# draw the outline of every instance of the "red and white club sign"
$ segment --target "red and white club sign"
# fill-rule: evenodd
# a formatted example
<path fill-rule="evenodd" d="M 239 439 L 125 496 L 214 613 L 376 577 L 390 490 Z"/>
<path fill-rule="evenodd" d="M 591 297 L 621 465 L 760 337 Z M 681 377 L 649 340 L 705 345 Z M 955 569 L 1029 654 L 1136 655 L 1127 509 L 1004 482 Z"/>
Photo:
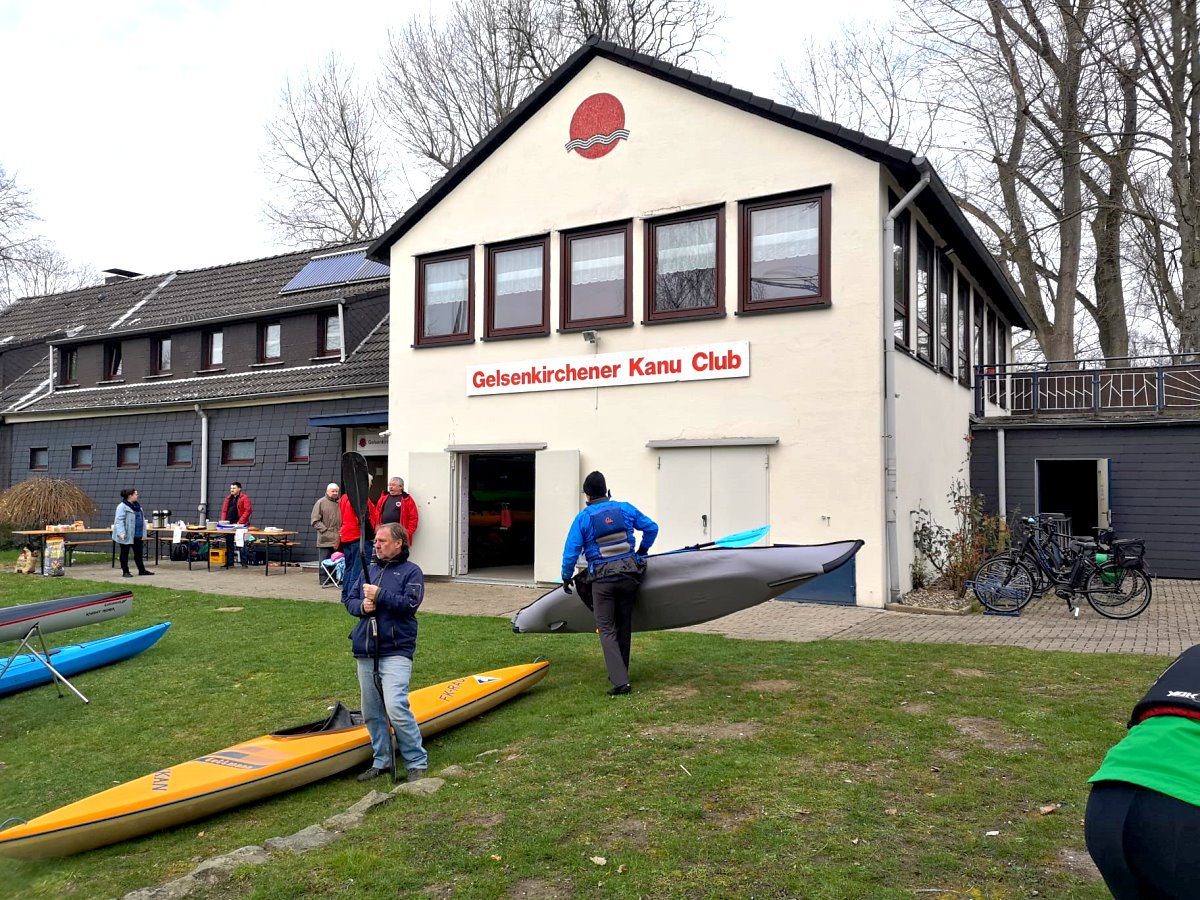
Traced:
<path fill-rule="evenodd" d="M 497 363 L 468 366 L 466 372 L 466 392 L 468 396 L 671 382 L 694 381 L 746 377 L 750 376 L 750 346 L 748 341 L 741 341 L 635 351 Z"/>
<path fill-rule="evenodd" d="M 625 126 L 625 112 L 621 103 L 615 96 L 607 93 L 597 93 L 586 98 L 576 109 L 571 120 L 569 133 L 570 139 L 565 146 L 567 152 L 574 151 L 586 159 L 596 159 L 604 156 L 614 149 L 618 141 L 628 139 L 629 131 Z"/>

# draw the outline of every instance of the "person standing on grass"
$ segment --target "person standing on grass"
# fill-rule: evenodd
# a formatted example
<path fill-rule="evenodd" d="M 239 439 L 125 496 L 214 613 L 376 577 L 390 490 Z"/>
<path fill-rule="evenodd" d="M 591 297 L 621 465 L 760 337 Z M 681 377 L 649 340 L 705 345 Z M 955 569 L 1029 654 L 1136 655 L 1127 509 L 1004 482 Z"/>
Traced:
<path fill-rule="evenodd" d="M 371 781 L 388 771 L 394 758 L 393 731 L 406 769 L 406 781 L 413 782 L 426 776 L 429 760 L 408 697 L 418 629 L 416 613 L 423 599 L 424 581 L 421 569 L 410 561 L 408 535 L 399 524 L 390 523 L 380 526 L 375 536 L 375 563 L 371 565 L 367 584 L 358 583 L 358 589 L 344 600 L 347 611 L 359 619 L 350 635 L 357 669 L 363 717 L 370 736 L 373 753 L 372 766 L 357 776 L 359 781 Z"/>
<path fill-rule="evenodd" d="M 1089 780 L 1092 785 L 1085 813 L 1084 828 L 1087 848 L 1115 900 L 1183 900 L 1198 897 L 1200 881 L 1200 726 L 1200 644 L 1185 651 L 1167 668 L 1133 710 L 1125 737 L 1108 751 L 1098 771 Z"/>
<path fill-rule="evenodd" d="M 235 524 L 242 527 L 249 528 L 252 511 L 252 504 L 249 495 L 245 493 L 240 482 L 235 481 L 231 483 L 229 495 L 224 500 L 222 505 L 220 523 L 225 524 Z M 231 568 L 234 564 L 234 535 L 227 535 L 225 539 L 226 547 L 226 553 L 225 568 Z"/>
<path fill-rule="evenodd" d="M 389 480 L 387 492 L 381 495 L 374 508 L 374 519 L 377 524 L 398 523 L 404 527 L 409 537 L 410 546 L 415 537 L 419 516 L 417 505 L 411 495 L 405 492 L 405 481 L 398 476 L 392 476 Z"/>
<path fill-rule="evenodd" d="M 317 533 L 316 542 L 318 554 L 318 563 L 322 563 L 331 557 L 332 553 L 339 548 L 340 540 L 341 517 L 339 506 L 339 486 L 335 483 L 329 483 L 324 495 L 317 500 L 311 512 L 311 523 Z"/>
<path fill-rule="evenodd" d="M 612 500 L 603 473 L 594 470 L 585 479 L 582 489 L 588 504 L 572 521 L 564 547 L 561 572 L 565 590 L 569 593 L 576 563 L 581 552 L 586 556 L 591 579 L 592 607 L 611 686 L 607 694 L 614 696 L 631 693 L 629 670 L 633 607 L 645 568 L 643 559 L 656 539 L 659 530 L 657 524 L 631 504 Z M 641 532 L 640 547 L 634 541 L 634 530 Z"/>
<path fill-rule="evenodd" d="M 114 524 L 112 530 L 113 539 L 119 546 L 119 556 L 123 577 L 133 577 L 129 567 L 129 552 L 133 549 L 135 563 L 140 576 L 150 576 L 155 574 L 147 569 L 144 563 L 144 540 L 148 533 L 146 521 L 138 499 L 138 491 L 134 489 L 121 490 L 121 500 L 116 509 Z"/>

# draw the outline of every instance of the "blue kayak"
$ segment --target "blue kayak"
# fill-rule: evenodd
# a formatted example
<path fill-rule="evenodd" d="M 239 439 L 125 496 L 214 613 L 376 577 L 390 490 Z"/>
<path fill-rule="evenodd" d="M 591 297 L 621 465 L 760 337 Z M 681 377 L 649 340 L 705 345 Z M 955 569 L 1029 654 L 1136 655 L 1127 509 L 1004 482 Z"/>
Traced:
<path fill-rule="evenodd" d="M 152 627 L 96 640 L 50 649 L 49 662 L 65 677 L 130 658 L 146 650 L 161 638 L 172 623 L 167 622 Z M 14 693 L 39 685 L 49 683 L 54 679 L 49 669 L 30 654 L 23 654 L 12 659 L 11 665 L 0 680 L 0 696 Z M 9 663 L 8 659 L 0 657 L 0 671 Z"/>

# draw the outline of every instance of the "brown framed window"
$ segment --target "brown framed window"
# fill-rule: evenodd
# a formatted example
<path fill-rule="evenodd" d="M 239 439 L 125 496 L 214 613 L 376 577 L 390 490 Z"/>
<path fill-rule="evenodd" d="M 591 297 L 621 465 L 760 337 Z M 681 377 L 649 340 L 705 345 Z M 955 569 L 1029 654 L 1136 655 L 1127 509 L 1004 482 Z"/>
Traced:
<path fill-rule="evenodd" d="M 985 304 L 983 298 L 977 291 L 974 295 L 973 307 L 974 311 L 973 323 L 974 337 L 974 358 L 975 366 L 982 366 L 986 363 L 984 342 Z"/>
<path fill-rule="evenodd" d="M 222 440 L 222 463 L 226 465 L 252 465 L 255 460 L 255 439 L 250 439 Z"/>
<path fill-rule="evenodd" d="M 926 233 L 919 229 L 917 239 L 915 321 L 915 349 L 918 357 L 930 363 L 934 362 L 933 328 L 935 309 L 935 256 L 933 243 Z"/>
<path fill-rule="evenodd" d="M 122 346 L 120 342 L 111 342 L 104 345 L 104 380 L 119 380 L 123 375 L 123 363 Z"/>
<path fill-rule="evenodd" d="M 169 467 L 191 467 L 193 459 L 192 443 L 189 441 L 167 442 L 167 458 L 166 465 Z"/>
<path fill-rule="evenodd" d="M 155 339 L 152 343 L 152 373 L 157 374 L 170 373 L 172 366 L 172 343 L 171 338 Z"/>
<path fill-rule="evenodd" d="M 956 289 L 957 309 L 958 341 L 958 375 L 960 383 L 969 387 L 972 382 L 972 375 L 970 354 L 971 346 L 971 291 L 970 284 L 961 271 L 957 271 L 957 285 Z"/>
<path fill-rule="evenodd" d="M 342 349 L 341 321 L 338 311 L 320 313 L 319 356 L 340 356 Z"/>
<path fill-rule="evenodd" d="M 219 368 L 223 366 L 223 329 L 204 331 L 202 338 L 202 368 L 207 369 Z"/>
<path fill-rule="evenodd" d="M 549 237 L 487 247 L 485 285 L 485 338 L 549 335 Z"/>
<path fill-rule="evenodd" d="M 631 248 L 632 238 L 632 222 L 617 224 L 566 233 L 562 235 L 562 278 L 560 328 L 564 330 L 588 328 L 597 326 L 632 324 Z"/>
<path fill-rule="evenodd" d="M 724 313 L 724 207 L 646 221 L 646 280 L 644 317 L 648 322 L 719 316 Z"/>
<path fill-rule="evenodd" d="M 308 463 L 310 456 L 310 440 L 308 435 L 294 435 L 289 437 L 289 455 L 288 459 L 289 463 Z"/>
<path fill-rule="evenodd" d="M 48 447 L 35 447 L 29 449 L 29 470 L 48 470 Z"/>
<path fill-rule="evenodd" d="M 942 250 L 937 250 L 937 328 L 939 339 L 938 365 L 943 372 L 952 375 L 954 362 L 954 323 L 952 315 L 952 286 L 953 268 L 948 257 Z"/>
<path fill-rule="evenodd" d="M 893 258 L 894 280 L 893 290 L 894 310 L 894 340 L 896 344 L 906 348 L 910 346 L 910 338 L 908 332 L 910 316 L 910 299 L 909 280 L 911 215 L 906 211 L 895 218 L 893 237 Z M 889 202 L 892 207 L 900 201 L 889 192 Z"/>
<path fill-rule="evenodd" d="M 281 324 L 277 322 L 259 324 L 258 333 L 258 362 L 262 363 L 279 361 L 281 357 Z"/>
<path fill-rule="evenodd" d="M 829 256 L 830 189 L 744 202 L 740 208 L 740 269 L 739 314 L 794 309 L 828 307 L 831 301 Z"/>
<path fill-rule="evenodd" d="M 59 363 L 58 384 L 63 385 L 73 385 L 78 383 L 78 350 L 74 348 L 59 348 Z"/>
<path fill-rule="evenodd" d="M 473 248 L 417 259 L 417 294 L 416 345 L 423 346 L 469 342 L 473 338 L 474 254 Z"/>
<path fill-rule="evenodd" d="M 93 455 L 93 449 L 91 445 L 77 445 L 72 447 L 71 464 L 71 469 L 89 469 L 92 467 Z"/>
<path fill-rule="evenodd" d="M 997 380 L 997 403 L 1002 408 L 1007 408 L 1007 370 L 1006 365 L 1008 361 L 1009 333 L 1008 326 L 999 317 L 994 315 L 992 319 L 995 325 L 996 354 L 995 359 L 999 376 Z"/>
<path fill-rule="evenodd" d="M 117 468 L 138 468 L 140 465 L 140 444 L 136 443 L 117 444 Z"/>

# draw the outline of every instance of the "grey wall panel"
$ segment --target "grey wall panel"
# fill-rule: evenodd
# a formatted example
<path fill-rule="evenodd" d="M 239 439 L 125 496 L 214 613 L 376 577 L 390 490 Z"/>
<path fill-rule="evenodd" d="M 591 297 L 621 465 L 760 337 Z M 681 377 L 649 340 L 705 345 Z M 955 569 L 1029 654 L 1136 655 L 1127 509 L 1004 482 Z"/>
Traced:
<path fill-rule="evenodd" d="M 101 510 L 88 525 L 110 525 L 122 488 L 137 487 L 144 510 L 171 509 L 173 518 L 196 522 L 200 486 L 201 420 L 194 411 L 152 415 L 139 415 L 14 424 L 4 430 L 11 435 L 10 480 L 15 483 L 36 474 L 69 479 L 83 487 Z M 315 535 L 309 523 L 310 510 L 329 482 L 341 480 L 342 429 L 309 427 L 308 417 L 374 411 L 387 407 L 387 397 L 380 396 L 333 401 L 287 403 L 209 411 L 209 439 L 208 518 L 217 519 L 231 481 L 240 481 L 253 501 L 252 524 L 299 531 L 300 559 L 315 558 Z M 220 460 L 223 440 L 249 438 L 255 440 L 255 459 L 253 465 L 223 465 Z M 167 443 L 190 440 L 193 450 L 192 467 L 167 467 Z M 118 443 L 139 443 L 140 463 L 136 469 L 116 467 Z M 309 462 L 289 463 L 289 438 L 303 435 L 309 437 Z M 91 445 L 93 456 L 91 469 L 71 469 L 73 446 Z M 29 471 L 30 448 L 48 447 L 49 467 L 45 473 Z"/>
<path fill-rule="evenodd" d="M 971 445 L 970 468 L 969 472 L 972 491 L 983 495 L 985 499 L 985 512 L 995 515 L 997 511 L 998 486 L 997 457 L 997 436 L 995 431 L 981 431 L 974 433 Z"/>
<path fill-rule="evenodd" d="M 1116 427 L 1041 427 L 1005 429 L 1007 503 L 1010 514 L 1016 507 L 1025 512 L 1036 511 L 1035 480 L 1036 460 L 1109 458 L 1111 462 L 1110 492 L 1114 526 L 1119 536 L 1146 538 L 1148 566 L 1162 577 L 1200 578 L 1200 481 L 1196 475 L 1200 462 L 1200 425 L 1185 424 L 1166 427 L 1151 425 Z M 972 485 L 994 502 L 996 483 L 988 478 L 983 454 L 972 454 Z M 995 429 L 975 429 L 975 453 L 988 440 L 994 448 Z"/>

